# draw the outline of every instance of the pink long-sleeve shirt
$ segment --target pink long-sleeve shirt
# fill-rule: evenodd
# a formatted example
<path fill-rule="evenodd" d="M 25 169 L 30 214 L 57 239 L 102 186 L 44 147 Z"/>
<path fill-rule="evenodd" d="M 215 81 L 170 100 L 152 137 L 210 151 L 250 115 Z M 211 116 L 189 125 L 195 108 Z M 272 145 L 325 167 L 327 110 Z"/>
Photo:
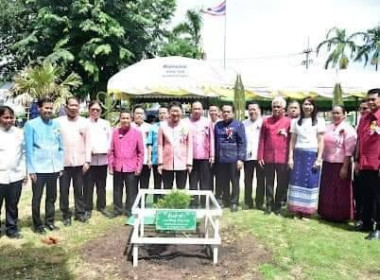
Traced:
<path fill-rule="evenodd" d="M 360 170 L 380 170 L 380 108 L 375 112 L 368 113 L 362 117 L 358 127 L 358 133 L 359 141 L 358 139 L 359 159 L 359 166 Z"/>
<path fill-rule="evenodd" d="M 127 129 L 117 128 L 113 131 L 110 150 L 108 155 L 109 169 L 113 171 L 122 172 L 136 172 L 140 173 L 142 169 L 144 151 L 142 134 L 138 129 L 131 127 Z"/>
<path fill-rule="evenodd" d="M 64 145 L 64 167 L 75 167 L 84 165 L 86 162 L 89 163 L 91 162 L 91 139 L 89 130 L 88 121 L 84 118 L 79 116 L 74 119 L 70 119 L 66 116 L 62 116 L 57 119 L 59 123 L 61 128 L 61 132 Z"/>
<path fill-rule="evenodd" d="M 343 121 L 339 125 L 331 124 L 326 127 L 326 131 L 324 135 L 324 143 L 323 160 L 332 163 L 343 163 L 345 157 L 349 157 L 353 156 L 357 139 L 357 135 L 355 129 L 347 123 Z"/>
<path fill-rule="evenodd" d="M 189 119 L 189 124 L 192 131 L 193 141 L 193 159 L 200 159 L 202 160 L 207 159 L 207 160 L 214 157 L 214 134 L 213 127 L 209 119 L 203 117 L 199 118 L 201 119 L 196 120 L 192 118 Z"/>
<path fill-rule="evenodd" d="M 283 116 L 278 118 L 271 116 L 264 119 L 263 122 L 260 137 L 258 153 L 258 160 L 263 160 L 268 163 L 274 163 L 283 164 L 287 163 L 288 158 L 290 135 L 290 128 L 291 120 L 287 117 Z"/>
<path fill-rule="evenodd" d="M 158 164 L 163 166 L 163 169 L 171 171 L 176 170 L 186 170 L 188 165 L 192 165 L 193 157 L 193 141 L 192 132 L 189 126 L 187 121 L 180 120 L 178 124 L 174 125 L 170 122 L 163 122 L 160 127 L 158 134 Z"/>

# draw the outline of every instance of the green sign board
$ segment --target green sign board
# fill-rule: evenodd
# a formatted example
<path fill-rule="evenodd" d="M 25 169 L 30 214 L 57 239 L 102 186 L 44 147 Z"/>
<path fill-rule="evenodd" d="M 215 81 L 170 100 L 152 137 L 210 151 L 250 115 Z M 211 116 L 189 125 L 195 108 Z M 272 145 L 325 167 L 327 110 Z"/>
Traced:
<path fill-rule="evenodd" d="M 192 210 L 187 210 L 165 209 L 158 209 L 156 216 L 156 229 L 159 230 L 196 230 L 196 212 Z"/>

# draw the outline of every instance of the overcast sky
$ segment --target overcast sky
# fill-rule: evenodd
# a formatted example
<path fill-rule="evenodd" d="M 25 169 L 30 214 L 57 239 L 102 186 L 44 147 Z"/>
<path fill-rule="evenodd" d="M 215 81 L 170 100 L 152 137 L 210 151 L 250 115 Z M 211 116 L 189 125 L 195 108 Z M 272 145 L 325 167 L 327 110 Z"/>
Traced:
<path fill-rule="evenodd" d="M 311 47 L 315 49 L 319 42 L 325 39 L 326 33 L 331 27 L 345 28 L 349 33 L 366 30 L 380 24 L 380 0 L 227 0 L 227 26 L 226 65 L 244 73 L 251 71 L 270 71 L 275 68 L 284 70 L 304 67 L 300 65 L 305 56 L 297 54 L 303 51 L 307 46 L 307 42 L 309 37 Z M 218 17 L 203 15 L 203 48 L 207 55 L 207 59 L 214 64 L 223 65 L 224 16 Z M 220 4 L 223 0 L 177 0 L 177 11 L 173 23 L 183 20 L 186 10 L 212 7 Z M 324 62 L 323 53 L 317 58 L 313 55 L 313 68 L 323 68 Z M 362 63 L 351 66 L 352 69 L 359 70 L 363 69 Z M 373 69 L 369 64 L 364 70 L 368 71 Z"/>

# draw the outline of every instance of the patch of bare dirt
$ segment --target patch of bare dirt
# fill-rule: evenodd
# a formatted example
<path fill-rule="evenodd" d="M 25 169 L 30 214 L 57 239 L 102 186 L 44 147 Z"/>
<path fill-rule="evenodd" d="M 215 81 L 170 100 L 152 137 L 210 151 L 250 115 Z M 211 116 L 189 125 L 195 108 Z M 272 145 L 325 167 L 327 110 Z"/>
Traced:
<path fill-rule="evenodd" d="M 132 227 L 124 226 L 112 231 L 100 238 L 86 244 L 82 251 L 84 266 L 79 273 L 80 279 L 133 279 L 166 280 L 189 279 L 262 279 L 258 269 L 260 264 L 271 262 L 271 253 L 253 237 L 232 226 L 222 228 L 222 245 L 219 249 L 219 264 L 214 265 L 205 247 L 197 245 L 188 245 L 146 246 L 140 249 L 138 266 L 134 267 L 124 254 L 126 249 L 128 237 Z"/>

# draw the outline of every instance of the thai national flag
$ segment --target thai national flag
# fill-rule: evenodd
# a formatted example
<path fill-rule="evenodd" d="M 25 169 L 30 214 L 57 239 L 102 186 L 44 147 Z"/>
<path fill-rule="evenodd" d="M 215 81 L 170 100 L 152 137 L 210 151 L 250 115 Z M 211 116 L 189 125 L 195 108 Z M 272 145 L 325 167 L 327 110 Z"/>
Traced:
<path fill-rule="evenodd" d="M 208 8 L 206 9 L 202 9 L 201 12 L 211 15 L 216 16 L 222 16 L 226 14 L 226 1 L 223 1 L 222 3 L 215 7 Z"/>

